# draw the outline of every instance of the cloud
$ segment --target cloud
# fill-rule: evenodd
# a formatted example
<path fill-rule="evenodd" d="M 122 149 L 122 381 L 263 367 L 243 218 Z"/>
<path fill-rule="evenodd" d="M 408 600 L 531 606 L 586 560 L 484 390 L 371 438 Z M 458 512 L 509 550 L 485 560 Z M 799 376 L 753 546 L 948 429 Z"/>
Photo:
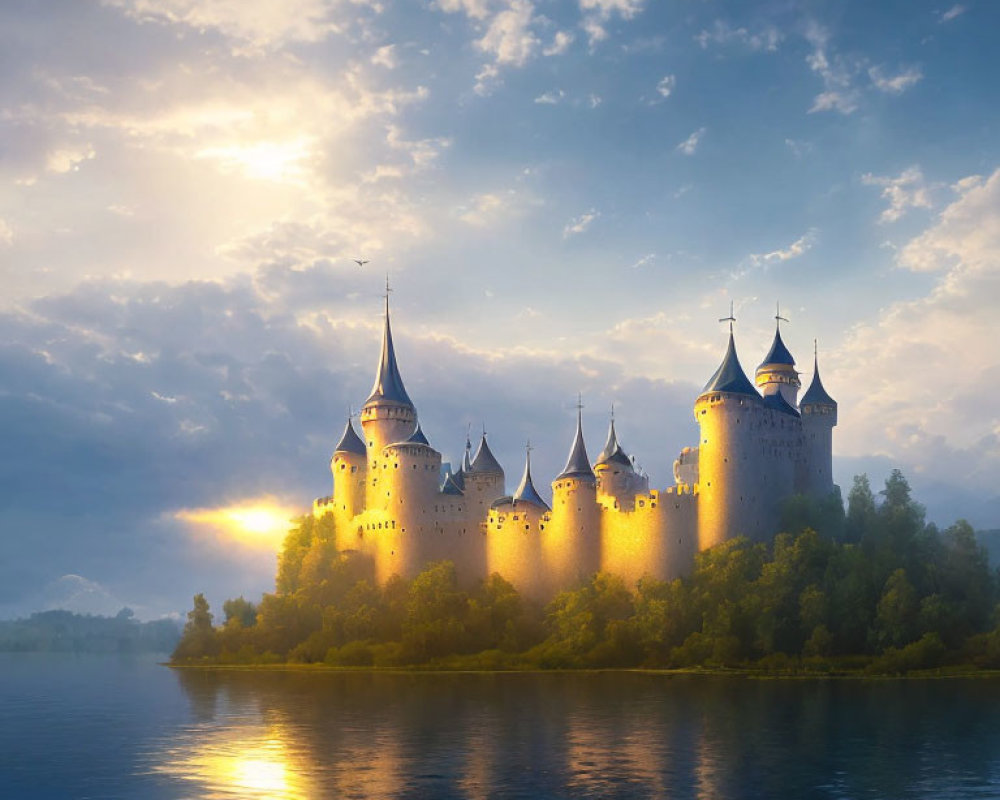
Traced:
<path fill-rule="evenodd" d="M 656 90 L 659 95 L 664 99 L 668 98 L 672 93 L 676 85 L 676 77 L 671 74 L 665 76 L 657 83 Z"/>
<path fill-rule="evenodd" d="M 945 23 L 953 20 L 965 12 L 967 8 L 960 4 L 955 4 L 939 16 L 939 23 Z"/>
<path fill-rule="evenodd" d="M 546 105 L 555 105 L 559 103 L 564 99 L 565 95 L 563 90 L 547 91 L 534 99 L 534 103 Z"/>
<path fill-rule="evenodd" d="M 643 10 L 644 0 L 579 0 L 579 6 L 584 15 L 580 24 L 588 38 L 588 44 L 592 48 L 599 42 L 609 38 L 605 25 L 615 14 L 624 20 L 631 20 Z"/>
<path fill-rule="evenodd" d="M 594 94 L 590 94 L 588 97 L 587 103 L 590 109 L 596 109 L 603 102 L 602 98 L 598 95 Z"/>
<path fill-rule="evenodd" d="M 2 218 L 0 218 L 0 246 L 11 246 L 15 239 L 13 230 L 9 223 Z"/>
<path fill-rule="evenodd" d="M 656 258 L 656 253 L 648 253 L 640 258 L 629 266 L 633 269 L 637 269 L 653 262 Z"/>
<path fill-rule="evenodd" d="M 687 156 L 691 156 L 695 154 L 700 142 L 707 130 L 705 127 L 702 127 L 692 133 L 683 141 L 678 144 L 675 149 L 679 152 Z"/>
<path fill-rule="evenodd" d="M 509 0 L 509 6 L 492 18 L 484 35 L 475 42 L 478 49 L 494 56 L 497 64 L 519 67 L 524 66 L 535 53 L 541 43 L 531 28 L 534 20 L 534 5 L 528 0 Z"/>
<path fill-rule="evenodd" d="M 434 6 L 447 13 L 452 13 L 463 12 L 469 17 L 477 20 L 486 18 L 489 12 L 488 8 L 489 4 L 488 0 L 435 0 Z"/>
<path fill-rule="evenodd" d="M 551 44 L 543 50 L 543 55 L 548 56 L 554 56 L 563 54 L 567 51 L 574 40 L 574 36 L 570 33 L 565 31 L 557 31 Z"/>
<path fill-rule="evenodd" d="M 801 256 L 811 249 L 816 239 L 816 229 L 811 229 L 786 247 L 777 249 L 767 253 L 759 254 L 752 254 L 747 258 L 755 266 L 766 266 L 775 262 L 784 262 Z"/>
<path fill-rule="evenodd" d="M 784 141 L 786 146 L 788 147 L 796 158 L 800 158 L 804 155 L 813 152 L 814 146 L 811 142 L 786 138 Z"/>
<path fill-rule="evenodd" d="M 879 221 L 884 224 L 899 221 L 911 208 L 931 208 L 930 188 L 926 183 L 920 167 L 915 165 L 906 169 L 896 177 L 878 176 L 868 173 L 862 176 L 863 185 L 877 186 L 882 188 L 881 196 L 889 202 L 889 206 L 881 213 Z"/>
<path fill-rule="evenodd" d="M 391 70 L 397 68 L 399 64 L 395 43 L 379 47 L 370 59 L 372 64 L 379 65 Z"/>
<path fill-rule="evenodd" d="M 751 31 L 744 27 L 734 28 L 727 22 L 723 20 L 715 20 L 711 28 L 703 30 L 693 38 L 705 50 L 711 45 L 723 45 L 738 44 L 752 51 L 776 51 L 783 37 L 780 31 L 771 25 L 756 31 Z"/>
<path fill-rule="evenodd" d="M 332 19 L 332 13 L 341 3 L 329 3 L 324 0 L 242 0 L 238 4 L 225 0 L 103 0 L 104 4 L 121 9 L 125 13 L 141 22 L 151 22 L 187 27 L 197 31 L 216 30 L 228 37 L 255 48 L 267 49 L 280 47 L 292 42 L 319 42 L 344 28 Z"/>
<path fill-rule="evenodd" d="M 50 172 L 60 174 L 76 171 L 83 162 L 95 158 L 96 152 L 90 144 L 76 147 L 69 147 L 56 150 L 49 153 L 46 160 L 46 169 Z"/>
<path fill-rule="evenodd" d="M 853 113 L 858 108 L 859 92 L 854 85 L 854 78 L 861 67 L 856 60 L 831 53 L 829 46 L 829 34 L 819 25 L 809 24 L 805 36 L 813 47 L 813 51 L 805 58 L 810 69 L 822 79 L 824 86 L 824 91 L 817 95 L 809 112 L 836 111 L 845 115 Z"/>
<path fill-rule="evenodd" d="M 457 216 L 459 220 L 475 227 L 484 228 L 499 224 L 508 218 L 519 214 L 524 200 L 514 189 L 504 191 L 486 192 L 476 195 L 459 208 Z"/>
<path fill-rule="evenodd" d="M 900 94 L 921 80 L 923 75 L 920 69 L 916 67 L 909 67 L 894 75 L 887 75 L 881 67 L 874 66 L 869 69 L 868 73 L 874 86 L 880 91 L 892 94 Z"/>
<path fill-rule="evenodd" d="M 995 476 L 1000 468 L 1000 415 L 988 401 L 1000 376 L 1000 361 L 993 340 L 983 332 L 995 329 L 994 310 L 989 299 L 1000 296 L 1000 173 L 1000 169 L 987 177 L 971 176 L 954 184 L 955 199 L 940 212 L 925 231 L 908 242 L 895 258 L 903 268 L 936 274 L 935 284 L 925 296 L 890 304 L 870 322 L 856 326 L 836 355 L 836 380 L 846 386 L 853 376 L 865 374 L 865 403 L 841 406 L 842 421 L 837 433 L 846 453 L 886 452 L 908 469 L 927 475 L 947 476 L 949 482 L 996 496 Z"/>
<path fill-rule="evenodd" d="M 562 234 L 564 239 L 581 234 L 587 230 L 596 219 L 600 216 L 600 212 L 592 208 L 588 211 L 572 219 L 564 226 Z"/>

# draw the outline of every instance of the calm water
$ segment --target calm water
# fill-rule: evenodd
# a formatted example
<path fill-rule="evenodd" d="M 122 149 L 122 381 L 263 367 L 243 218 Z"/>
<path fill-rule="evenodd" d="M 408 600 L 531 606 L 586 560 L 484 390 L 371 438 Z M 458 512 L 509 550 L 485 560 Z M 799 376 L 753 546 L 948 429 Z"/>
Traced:
<path fill-rule="evenodd" d="M 1000 797 L 1000 681 L 802 682 L 622 674 L 464 675 L 412 675 L 174 672 L 144 658 L 0 655 L 0 798 L 35 798 L 937 798 Z"/>

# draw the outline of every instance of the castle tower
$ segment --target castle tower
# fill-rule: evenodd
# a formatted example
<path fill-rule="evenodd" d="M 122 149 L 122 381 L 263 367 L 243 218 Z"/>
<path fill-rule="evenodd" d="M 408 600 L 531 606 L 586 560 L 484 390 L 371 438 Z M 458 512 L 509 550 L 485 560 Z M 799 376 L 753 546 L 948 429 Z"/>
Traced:
<path fill-rule="evenodd" d="M 366 504 L 369 509 L 378 508 L 385 491 L 380 489 L 379 483 L 387 467 L 382 451 L 387 445 L 406 441 L 415 429 L 417 421 L 416 410 L 406 391 L 397 365 L 391 331 L 388 296 L 388 290 L 385 301 L 385 315 L 382 347 L 373 388 L 361 411 L 361 420 L 367 446 L 369 474 L 367 483 Z"/>
<path fill-rule="evenodd" d="M 780 392 L 787 404 L 793 408 L 797 405 L 797 395 L 801 385 L 798 373 L 795 369 L 794 359 L 783 342 L 780 333 L 780 321 L 785 320 L 778 312 L 775 317 L 776 327 L 774 340 L 769 351 L 755 373 L 755 383 L 765 397 Z"/>
<path fill-rule="evenodd" d="M 582 433 L 582 404 L 578 404 L 576 433 L 564 469 L 552 483 L 553 505 L 551 519 L 541 532 L 542 558 L 551 596 L 561 589 L 572 587 L 600 569 L 600 512 L 596 497 L 596 477 L 590 465 Z"/>
<path fill-rule="evenodd" d="M 477 513 L 476 519 L 485 520 L 492 504 L 505 494 L 505 476 L 502 468 L 490 449 L 484 431 L 475 455 L 472 459 L 467 470 L 463 469 L 464 489 L 466 501 Z"/>
<path fill-rule="evenodd" d="M 335 449 L 331 462 L 331 469 L 333 477 L 333 512 L 335 516 L 338 537 L 346 540 L 338 542 L 338 549 L 350 549 L 352 544 L 346 536 L 348 529 L 347 523 L 364 510 L 365 492 L 367 472 L 367 453 L 364 443 L 358 435 L 349 416 L 342 436 Z"/>
<path fill-rule="evenodd" d="M 503 497 L 493 503 L 490 510 L 487 535 L 487 574 L 499 573 L 524 594 L 535 599 L 543 599 L 547 588 L 543 580 L 541 560 L 540 534 L 550 509 L 534 487 L 530 469 L 530 445 L 526 453 L 525 469 L 520 483 L 513 496 Z"/>
<path fill-rule="evenodd" d="M 736 536 L 745 535 L 755 538 L 762 536 L 758 473 L 762 470 L 759 427 L 766 412 L 761 397 L 744 373 L 737 356 L 730 314 L 730 332 L 727 350 L 722 362 L 697 399 L 694 408 L 695 416 L 701 430 L 698 459 L 698 549 L 703 550 Z"/>
<path fill-rule="evenodd" d="M 632 509 L 636 493 L 648 490 L 648 480 L 636 472 L 631 460 L 617 441 L 613 411 L 607 441 L 594 466 L 594 471 L 596 478 L 596 492 L 598 503 L 609 508 Z"/>
<path fill-rule="evenodd" d="M 814 351 L 814 375 L 809 387 L 803 396 L 800 405 L 805 454 L 799 489 L 804 493 L 820 497 L 825 496 L 834 491 L 832 472 L 832 430 L 837 424 L 837 404 L 826 391 L 821 381 L 818 366 L 818 351 Z"/>

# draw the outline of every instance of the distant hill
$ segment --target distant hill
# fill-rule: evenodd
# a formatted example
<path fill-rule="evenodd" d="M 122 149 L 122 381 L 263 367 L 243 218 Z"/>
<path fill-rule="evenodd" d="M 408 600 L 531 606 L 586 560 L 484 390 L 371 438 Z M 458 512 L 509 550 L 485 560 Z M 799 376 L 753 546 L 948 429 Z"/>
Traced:
<path fill-rule="evenodd" d="M 142 623 L 134 620 L 130 609 L 124 609 L 113 617 L 82 615 L 63 610 L 55 610 L 36 613 L 27 618 L 0 622 L 0 652 L 94 652 L 105 653 L 172 652 L 180 636 L 179 622 L 167 619 Z"/>
<path fill-rule="evenodd" d="M 979 542 L 986 547 L 989 557 L 991 566 L 995 568 L 1000 568 L 1000 529 L 977 531 L 976 535 Z"/>

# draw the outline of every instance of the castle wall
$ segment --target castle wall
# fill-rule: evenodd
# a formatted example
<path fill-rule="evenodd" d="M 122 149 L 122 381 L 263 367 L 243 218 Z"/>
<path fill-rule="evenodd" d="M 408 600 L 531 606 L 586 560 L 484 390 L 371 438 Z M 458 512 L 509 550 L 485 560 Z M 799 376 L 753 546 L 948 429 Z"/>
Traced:
<path fill-rule="evenodd" d="M 758 532 L 751 537 L 759 540 L 768 539 L 777 532 L 781 521 L 781 503 L 796 491 L 797 477 L 801 469 L 803 454 L 802 424 L 800 418 L 766 408 L 759 421 L 760 445 L 762 464 L 759 474 L 760 520 Z"/>
<path fill-rule="evenodd" d="M 553 484 L 553 506 L 547 521 L 543 521 L 540 528 L 541 554 L 547 594 L 553 596 L 561 591 L 581 584 L 600 569 L 601 556 L 600 515 L 594 479 L 584 478 L 558 478 Z"/>
<path fill-rule="evenodd" d="M 672 488 L 661 492 L 655 490 L 635 497 L 633 507 L 627 510 L 616 510 L 601 506 L 600 517 L 601 557 L 600 570 L 621 576 L 633 588 L 646 575 L 659 580 L 670 580 L 690 572 L 698 545 L 697 517 L 698 513 L 697 496 L 693 491 L 677 491 Z"/>
<path fill-rule="evenodd" d="M 548 522 L 548 512 L 530 503 L 511 503 L 492 510 L 489 515 L 486 536 L 487 574 L 499 573 L 524 595 L 538 601 L 548 599 L 542 572 L 541 545 L 541 525 Z"/>
<path fill-rule="evenodd" d="M 798 478 L 798 491 L 817 497 L 824 497 L 834 491 L 834 484 L 832 472 L 832 433 L 837 420 L 836 409 L 828 406 L 818 405 L 807 405 L 801 408 L 803 436 L 803 457 Z"/>

